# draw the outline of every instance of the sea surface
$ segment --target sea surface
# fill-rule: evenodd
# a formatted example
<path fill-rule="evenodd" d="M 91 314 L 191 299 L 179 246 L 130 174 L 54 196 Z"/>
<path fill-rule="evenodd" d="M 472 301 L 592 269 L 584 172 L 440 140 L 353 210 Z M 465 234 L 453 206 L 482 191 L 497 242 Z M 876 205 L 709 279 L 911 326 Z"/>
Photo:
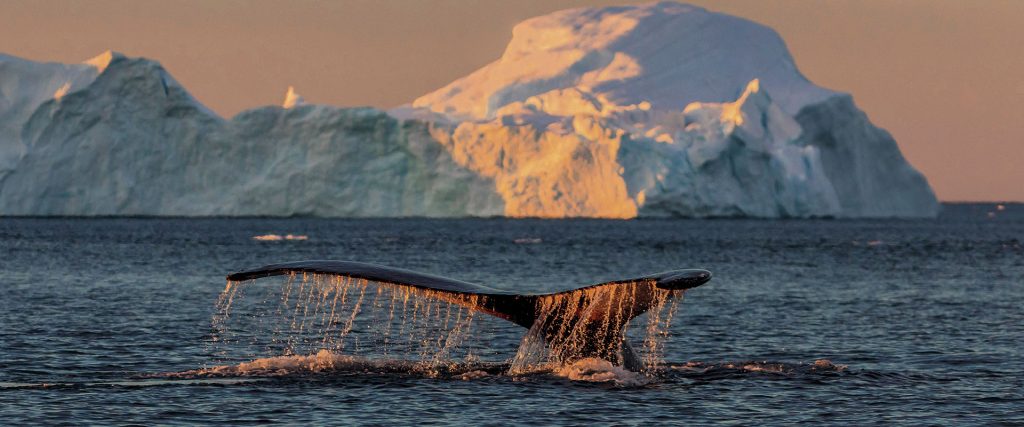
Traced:
<path fill-rule="evenodd" d="M 185 425 L 215 423 L 482 425 L 701 424 L 924 424 L 939 425 L 1024 424 L 1024 205 L 954 204 L 935 220 L 668 220 L 356 219 L 0 218 L 0 424 L 136 424 Z M 710 282 L 686 293 L 673 319 L 659 367 L 643 375 L 596 367 L 508 375 L 501 358 L 514 356 L 523 330 L 508 324 L 485 336 L 467 337 L 489 351 L 483 361 L 452 360 L 447 370 L 420 370 L 398 359 L 340 363 L 343 353 L 279 355 L 267 346 L 225 351 L 217 340 L 218 303 L 228 273 L 265 264 L 306 259 L 356 260 L 418 270 L 523 293 L 541 293 L 678 268 L 706 268 L 715 274 Z M 273 368 L 265 370 L 239 369 L 253 359 Z M 263 278 L 251 286 L 280 287 L 282 282 Z M 235 312 L 233 321 L 246 321 L 245 313 Z"/>

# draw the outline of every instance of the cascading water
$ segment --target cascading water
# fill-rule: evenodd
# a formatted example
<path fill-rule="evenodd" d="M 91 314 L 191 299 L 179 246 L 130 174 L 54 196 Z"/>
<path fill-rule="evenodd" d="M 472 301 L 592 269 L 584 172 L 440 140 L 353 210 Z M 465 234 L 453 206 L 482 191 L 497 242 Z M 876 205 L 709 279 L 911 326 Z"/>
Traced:
<path fill-rule="evenodd" d="M 559 366 L 590 357 L 596 357 L 650 373 L 661 363 L 664 342 L 667 337 L 672 317 L 683 295 L 683 291 L 662 290 L 649 283 L 627 283 L 616 286 L 604 286 L 582 289 L 574 292 L 550 295 L 539 298 L 537 319 L 524 337 L 512 362 L 510 372 L 519 373 Z M 646 327 L 642 329 L 642 344 L 641 357 L 637 359 L 626 337 L 636 313 L 644 311 L 647 318 Z"/>
<path fill-rule="evenodd" d="M 623 283 L 535 297 L 535 319 L 516 349 L 515 342 L 524 330 L 514 324 L 478 312 L 491 313 L 487 295 L 460 294 L 333 275 L 289 273 L 280 281 L 229 281 L 218 300 L 212 323 L 211 351 L 219 363 L 238 364 L 231 372 L 279 373 L 297 365 L 304 370 L 334 369 L 358 362 L 358 368 L 424 372 L 467 372 L 484 367 L 517 375 L 535 372 L 557 372 L 560 368 L 584 360 L 602 359 L 651 374 L 660 363 L 664 341 L 669 335 L 670 322 L 684 291 L 659 289 L 651 282 Z M 642 343 L 639 357 L 635 356 L 625 336 L 634 335 Z M 630 322 L 635 314 L 645 311 L 647 318 Z M 209 373 L 228 373 L 222 366 Z"/>

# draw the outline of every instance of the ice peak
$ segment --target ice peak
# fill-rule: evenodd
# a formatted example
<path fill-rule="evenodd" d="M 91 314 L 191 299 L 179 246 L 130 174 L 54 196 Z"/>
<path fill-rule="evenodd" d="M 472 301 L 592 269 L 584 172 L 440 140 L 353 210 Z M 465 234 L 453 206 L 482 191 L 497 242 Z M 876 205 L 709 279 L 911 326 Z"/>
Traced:
<path fill-rule="evenodd" d="M 108 50 L 88 60 L 84 61 L 85 64 L 90 65 L 96 68 L 98 73 L 104 72 L 105 70 L 113 60 L 126 57 L 123 54 L 109 50 Z"/>
<path fill-rule="evenodd" d="M 636 30 L 645 31 L 641 26 L 645 18 L 657 15 L 671 16 L 692 13 L 708 13 L 705 9 L 673 1 L 665 1 L 631 6 L 617 6 L 567 9 L 525 20 L 513 27 L 513 37 L 506 51 L 505 56 L 516 56 L 517 52 L 531 54 L 540 51 L 551 51 L 565 49 L 598 49 L 608 47 Z"/>
<path fill-rule="evenodd" d="M 771 99 L 767 92 L 761 90 L 759 79 L 752 79 L 746 86 L 741 96 L 734 102 L 723 104 L 722 119 L 725 122 L 731 122 L 740 125 L 744 123 L 744 117 L 754 114 L 755 111 L 759 111 L 764 109 L 771 104 Z"/>
<path fill-rule="evenodd" d="M 305 104 L 304 98 L 296 92 L 293 86 L 289 86 L 282 105 L 283 108 L 288 109 Z"/>
<path fill-rule="evenodd" d="M 799 72 L 784 42 L 775 31 L 758 23 L 675 2 L 662 2 L 632 6 L 571 9 L 525 20 L 514 27 L 512 39 L 500 59 L 436 91 L 416 99 L 412 105 L 460 120 L 491 120 L 505 107 L 554 90 L 579 89 L 613 102 L 608 108 L 625 107 L 647 101 L 655 112 L 677 112 L 692 102 L 729 102 L 735 100 L 736 90 L 757 78 L 758 84 L 753 89 L 767 88 L 776 95 L 775 101 L 788 113 L 795 114 L 804 106 L 826 99 L 834 94 L 811 83 Z"/>
<path fill-rule="evenodd" d="M 748 83 L 744 91 L 743 97 L 747 97 L 751 94 L 760 92 L 760 79 L 755 78 Z"/>

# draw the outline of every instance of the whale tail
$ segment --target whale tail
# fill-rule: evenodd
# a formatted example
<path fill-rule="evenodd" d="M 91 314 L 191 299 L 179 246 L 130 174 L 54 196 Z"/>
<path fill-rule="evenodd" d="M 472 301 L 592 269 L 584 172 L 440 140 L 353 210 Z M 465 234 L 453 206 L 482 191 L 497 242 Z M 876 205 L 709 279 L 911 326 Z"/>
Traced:
<path fill-rule="evenodd" d="M 272 276 L 298 273 L 344 277 L 415 289 L 427 296 L 462 306 L 509 321 L 529 329 L 527 338 L 544 343 L 550 358 L 559 364 L 590 357 L 597 357 L 632 370 L 639 370 L 641 365 L 626 339 L 624 332 L 629 321 L 650 310 L 657 309 L 686 290 L 702 285 L 712 278 L 710 272 L 698 269 L 676 270 L 630 279 L 618 280 L 550 294 L 524 295 L 434 275 L 378 265 L 347 261 L 302 261 L 269 265 L 228 275 L 228 281 L 237 282 Z"/>

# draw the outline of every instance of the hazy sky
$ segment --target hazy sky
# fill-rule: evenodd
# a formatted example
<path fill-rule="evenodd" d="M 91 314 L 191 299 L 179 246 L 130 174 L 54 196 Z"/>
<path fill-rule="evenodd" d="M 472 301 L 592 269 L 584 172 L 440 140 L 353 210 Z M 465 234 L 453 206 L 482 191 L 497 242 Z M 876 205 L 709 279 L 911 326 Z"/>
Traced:
<path fill-rule="evenodd" d="M 201 101 L 226 117 L 258 105 L 280 103 L 289 84 L 310 102 L 346 106 L 369 105 L 385 108 L 400 105 L 442 86 L 501 56 L 514 24 L 526 18 L 569 7 L 640 2 L 592 0 L 441 0 L 235 1 L 231 0 L 119 1 L 7 0 L 0 2 L 0 52 L 35 60 L 79 62 L 108 49 L 157 59 Z M 876 124 L 893 133 L 910 162 L 924 172 L 942 200 L 1024 200 L 1024 29 L 1024 0 L 862 0 L 840 1 L 788 0 L 691 1 L 712 10 L 746 17 L 775 28 L 786 40 L 804 74 L 819 85 L 850 93 Z"/>

